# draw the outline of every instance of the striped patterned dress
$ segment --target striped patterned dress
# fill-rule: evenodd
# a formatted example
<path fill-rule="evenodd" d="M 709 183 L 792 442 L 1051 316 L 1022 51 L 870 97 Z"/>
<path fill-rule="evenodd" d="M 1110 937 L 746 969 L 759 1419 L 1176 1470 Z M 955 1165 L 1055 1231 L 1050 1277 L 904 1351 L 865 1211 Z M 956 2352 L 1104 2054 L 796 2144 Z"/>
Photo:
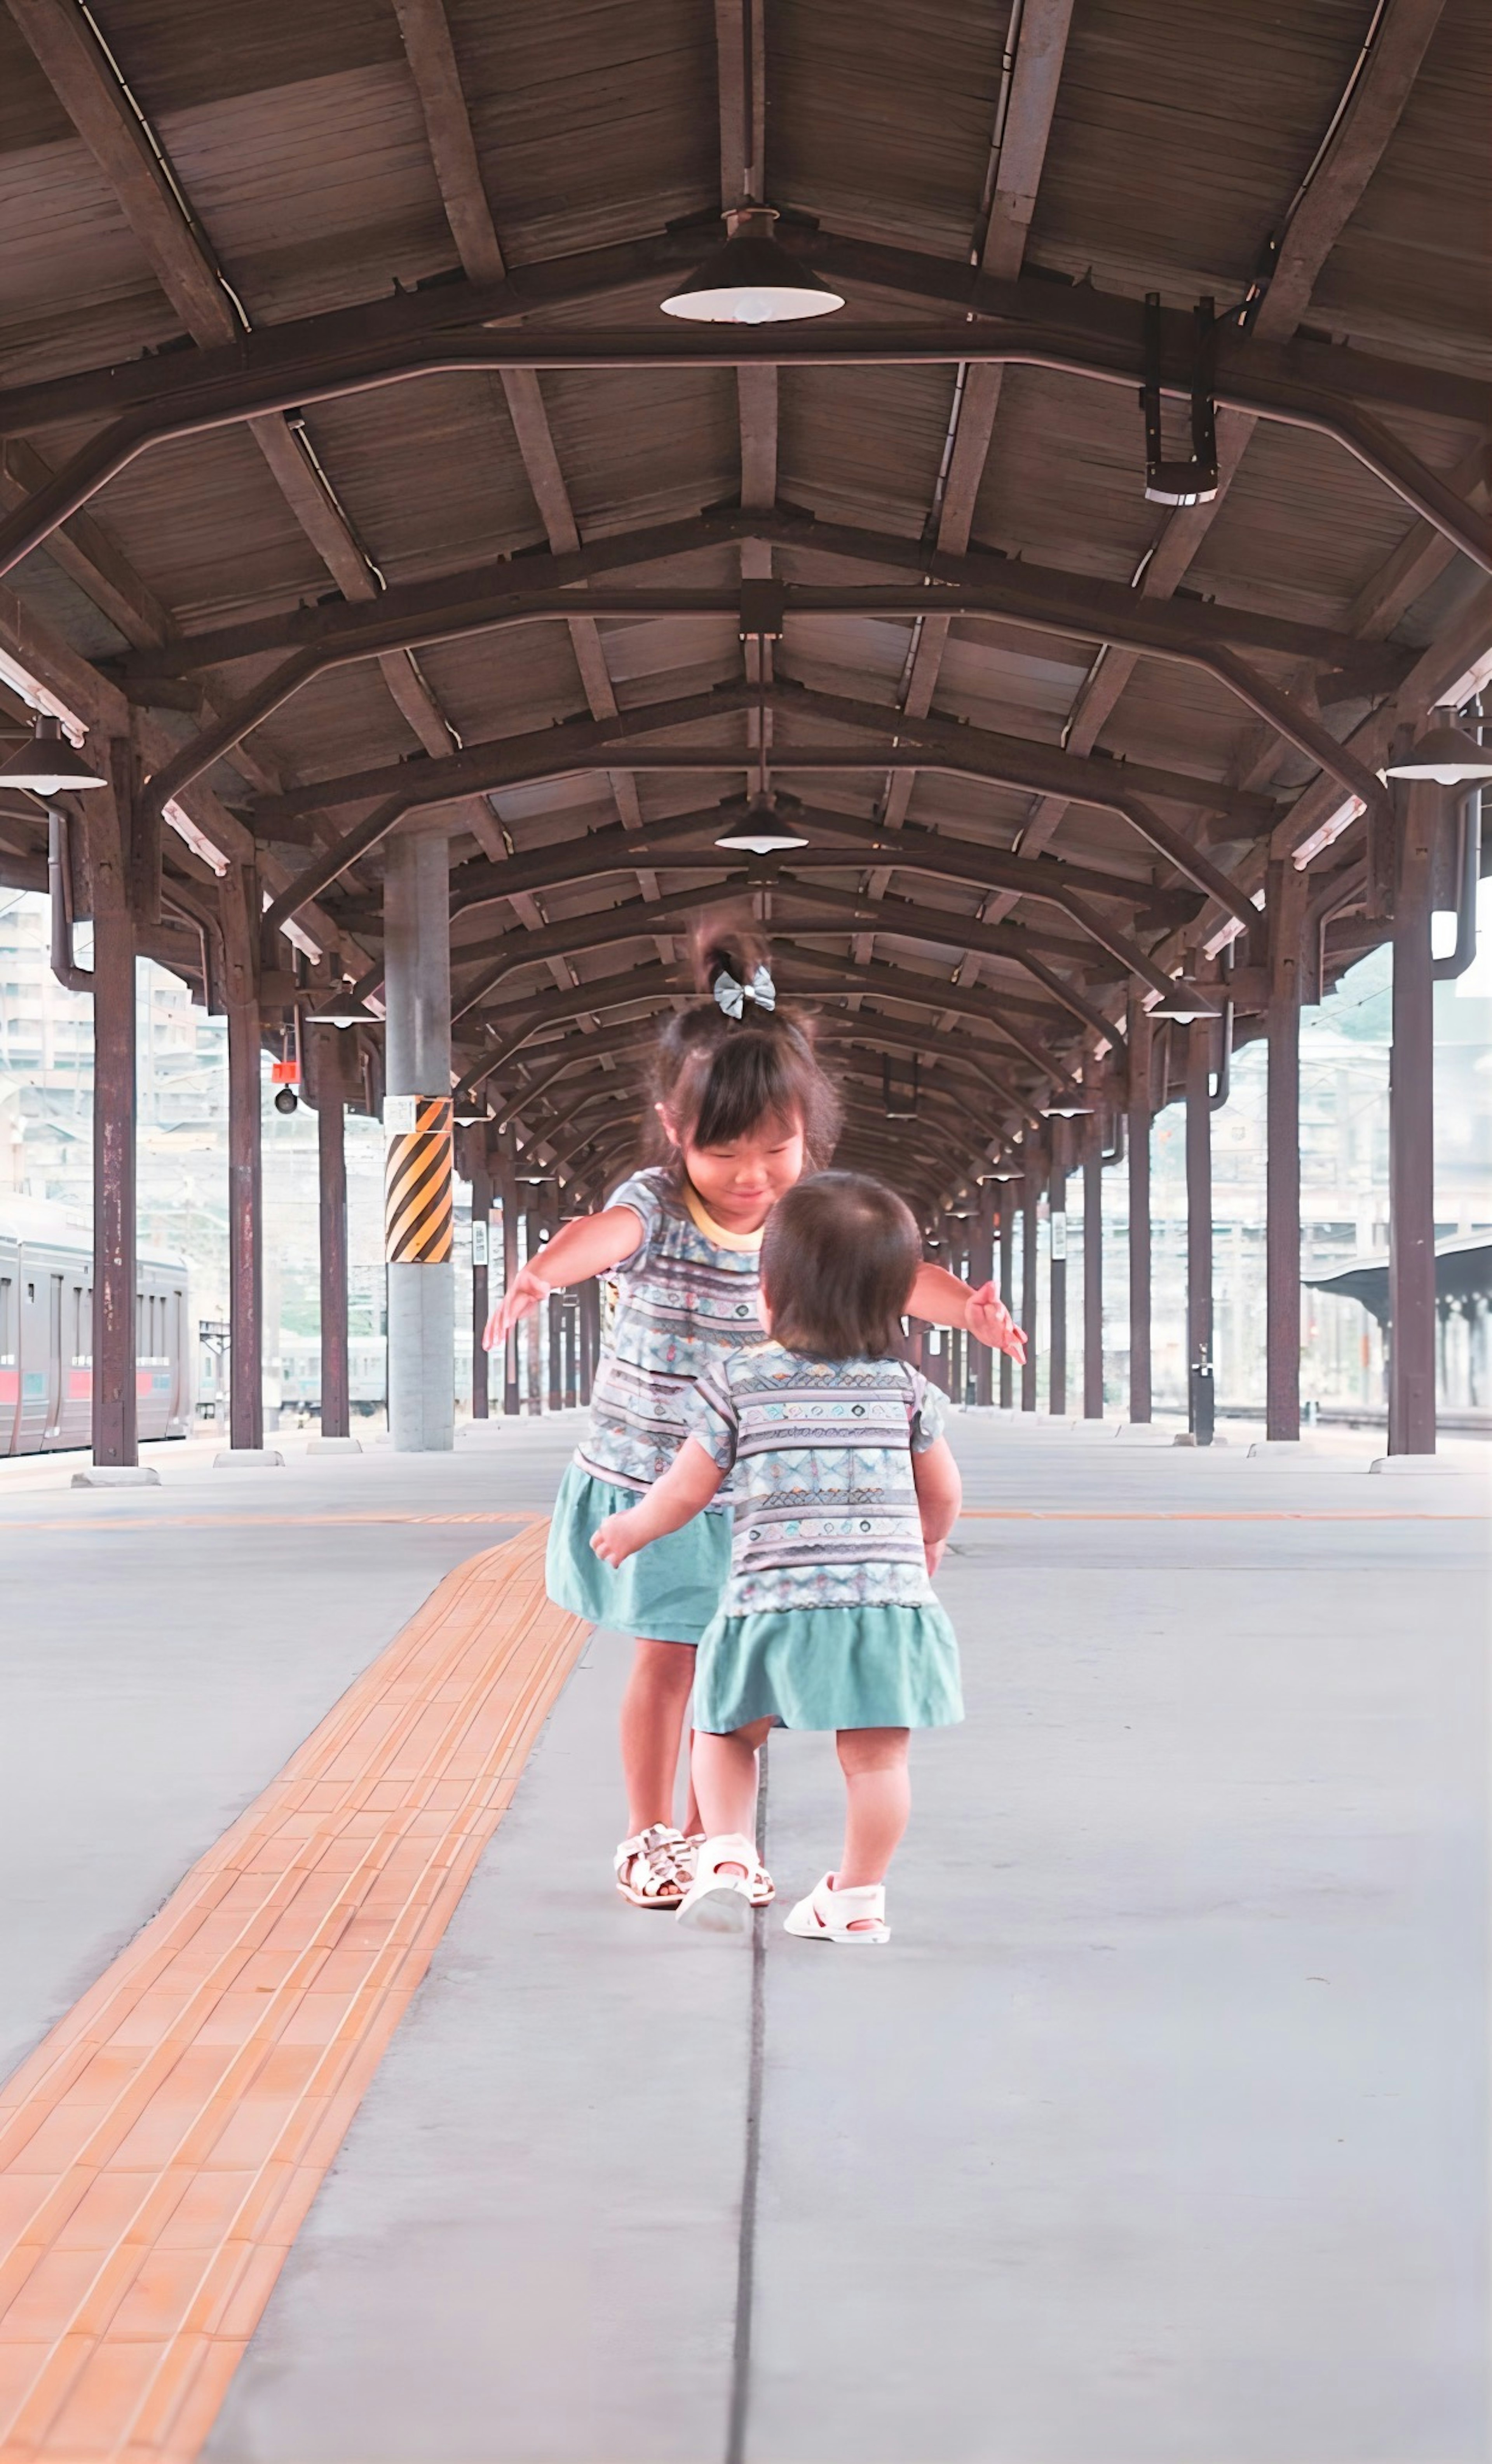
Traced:
<path fill-rule="evenodd" d="M 724 1355 L 763 1339 L 757 1303 L 761 1234 L 733 1235 L 712 1221 L 690 1188 L 680 1192 L 667 1169 L 635 1173 L 613 1193 L 607 1205 L 632 1209 L 643 1222 L 643 1237 L 636 1250 L 614 1269 L 617 1300 L 610 1334 L 595 1375 L 589 1426 L 574 1459 L 581 1470 L 608 1485 L 642 1491 L 669 1467 L 689 1432 L 688 1408 L 697 1378 Z M 715 1509 L 729 1508 L 732 1497 L 723 1489 Z"/>

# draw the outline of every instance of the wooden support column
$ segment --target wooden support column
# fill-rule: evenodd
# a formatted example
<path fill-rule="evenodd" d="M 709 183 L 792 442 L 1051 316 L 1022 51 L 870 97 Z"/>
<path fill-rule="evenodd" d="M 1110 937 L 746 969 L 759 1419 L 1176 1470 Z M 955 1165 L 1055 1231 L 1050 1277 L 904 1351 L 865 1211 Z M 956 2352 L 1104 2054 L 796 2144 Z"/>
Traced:
<path fill-rule="evenodd" d="M 1434 1025 L 1431 936 L 1431 863 L 1441 791 L 1429 781 L 1395 788 L 1398 822 L 1393 940 L 1393 995 L 1390 1097 L 1390 1282 L 1389 1453 L 1429 1455 L 1436 1452 L 1436 1302 L 1434 1231 Z"/>
<path fill-rule="evenodd" d="M 1015 1316 L 1014 1255 L 1015 1184 L 1009 1181 L 998 1184 L 998 1234 L 1000 1296 L 1007 1309 Z M 1002 1353 L 998 1364 L 998 1406 L 1006 1411 L 1014 1407 L 1014 1363 L 1010 1355 Z"/>
<path fill-rule="evenodd" d="M 307 1035 L 312 1094 L 318 1116 L 319 1281 L 320 1298 L 320 1432 L 323 1437 L 347 1437 L 350 1433 L 347 1193 L 344 1124 L 346 1039 L 343 1030 L 326 1025 L 312 1027 Z"/>
<path fill-rule="evenodd" d="M 84 801 L 94 926 L 94 1227 L 92 1432 L 93 1459 L 99 1465 L 138 1465 L 136 1178 L 137 1135 L 136 925 L 127 895 L 128 808 L 119 795 L 94 791 Z"/>
<path fill-rule="evenodd" d="M 995 1262 L 996 1183 L 986 1181 L 977 1187 L 978 1207 L 970 1228 L 970 1281 L 977 1289 L 994 1281 Z M 978 1342 L 973 1346 L 975 1402 L 976 1408 L 989 1408 L 993 1400 L 993 1353 L 987 1345 Z"/>
<path fill-rule="evenodd" d="M 535 1309 L 523 1321 L 522 1332 L 525 1339 L 525 1377 L 527 1409 L 531 1418 L 540 1416 L 543 1407 L 542 1360 L 542 1319 L 540 1309 Z M 537 1191 L 529 1187 L 524 1214 L 525 1264 L 535 1262 L 539 1250 L 540 1216 Z"/>
<path fill-rule="evenodd" d="M 473 1419 L 486 1419 L 490 1414 L 490 1359 L 482 1345 L 491 1305 L 489 1259 L 494 1182 L 488 1130 L 479 1124 L 472 1132 L 468 1158 L 472 1195 L 472 1409 Z"/>
<path fill-rule="evenodd" d="M 1299 1136 L 1301 979 L 1306 885 L 1305 874 L 1285 860 L 1269 864 L 1266 879 L 1266 916 L 1269 978 L 1267 1019 L 1265 1297 L 1266 1307 L 1266 1439 L 1297 1441 L 1300 1434 L 1301 1274 L 1300 1148 Z"/>
<path fill-rule="evenodd" d="M 1137 990 L 1131 988 L 1128 1007 L 1129 1079 L 1128 1139 L 1129 1203 L 1130 1419 L 1142 1424 L 1152 1421 L 1152 1246 L 1151 1171 L 1152 1023 Z"/>
<path fill-rule="evenodd" d="M 518 1215 L 513 1131 L 505 1130 L 499 1134 L 498 1181 L 500 1202 L 504 1296 L 512 1290 L 518 1269 Z M 516 1417 L 519 1410 L 517 1334 L 510 1331 L 504 1342 L 502 1354 L 503 1416 Z"/>
<path fill-rule="evenodd" d="M 1066 1293 L 1066 1201 L 1068 1168 L 1068 1126 L 1066 1120 L 1054 1117 L 1050 1124 L 1051 1155 L 1048 1190 L 1050 1312 L 1048 1410 L 1055 1417 L 1066 1414 L 1067 1353 Z"/>
<path fill-rule="evenodd" d="M 1027 1354 L 1021 1369 L 1020 1406 L 1022 1412 L 1034 1412 L 1038 1406 L 1037 1344 L 1039 1310 L 1038 1281 L 1038 1213 L 1042 1161 L 1039 1149 L 1033 1148 L 1021 1186 L 1022 1218 L 1021 1321 L 1027 1339 Z"/>
<path fill-rule="evenodd" d="M 1104 1120 L 1101 1112 L 1089 1126 L 1084 1166 L 1084 1417 L 1100 1420 L 1104 1416 L 1103 1297 L 1103 1158 Z"/>
<path fill-rule="evenodd" d="M 257 980 L 259 947 L 259 899 L 257 868 L 234 863 L 219 884 L 227 979 L 229 1100 L 230 1444 L 235 1448 L 259 1448 L 263 1442 L 262 1290 L 261 1046 Z"/>
<path fill-rule="evenodd" d="M 547 1398 L 549 1411 L 558 1412 L 563 1407 L 563 1382 L 564 1303 L 560 1290 L 551 1291 L 546 1307 L 548 1325 Z M 541 1192 L 544 1224 L 550 1238 L 554 1237 L 558 1227 L 558 1186 L 552 1184 Z"/>
<path fill-rule="evenodd" d="M 1214 1309 L 1213 1275 L 1212 1104 L 1211 1074 L 1216 1028 L 1213 1019 L 1197 1019 L 1189 1025 L 1187 1048 L 1186 1116 L 1188 1371 L 1213 1363 Z"/>

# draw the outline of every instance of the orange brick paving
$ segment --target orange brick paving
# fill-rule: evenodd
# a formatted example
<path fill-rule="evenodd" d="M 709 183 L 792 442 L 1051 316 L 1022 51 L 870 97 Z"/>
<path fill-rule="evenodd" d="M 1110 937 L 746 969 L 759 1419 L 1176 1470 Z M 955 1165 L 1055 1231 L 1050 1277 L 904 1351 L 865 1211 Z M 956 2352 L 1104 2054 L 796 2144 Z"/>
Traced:
<path fill-rule="evenodd" d="M 167 1903 L 0 2091 L 0 2457 L 187 2459 L 199 2450 L 311 2203 L 588 1631 L 544 1597 L 542 1525 L 459 1567 L 301 1747 L 277 1778 L 187 1876 Z"/>

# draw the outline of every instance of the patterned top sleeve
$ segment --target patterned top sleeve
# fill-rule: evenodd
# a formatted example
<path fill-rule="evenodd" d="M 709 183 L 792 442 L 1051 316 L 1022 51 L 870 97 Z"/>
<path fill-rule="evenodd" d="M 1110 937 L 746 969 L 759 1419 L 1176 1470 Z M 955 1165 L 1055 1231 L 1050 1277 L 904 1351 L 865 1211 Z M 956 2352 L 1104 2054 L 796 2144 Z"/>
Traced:
<path fill-rule="evenodd" d="M 911 1370 L 911 1444 L 913 1453 L 927 1452 L 945 1433 L 945 1416 L 941 1397 L 919 1371 Z"/>
<path fill-rule="evenodd" d="M 606 1199 L 607 1207 L 627 1207 L 640 1218 L 643 1228 L 642 1237 L 636 1248 L 611 1269 L 612 1273 L 635 1273 L 648 1261 L 663 1219 L 663 1210 L 658 1190 L 651 1176 L 645 1171 L 629 1176 Z"/>
<path fill-rule="evenodd" d="M 735 1463 L 739 1425 L 735 1404 L 730 1390 L 726 1363 L 716 1363 L 700 1377 L 687 1402 L 685 1414 L 689 1435 L 698 1441 L 722 1473 L 729 1473 Z"/>

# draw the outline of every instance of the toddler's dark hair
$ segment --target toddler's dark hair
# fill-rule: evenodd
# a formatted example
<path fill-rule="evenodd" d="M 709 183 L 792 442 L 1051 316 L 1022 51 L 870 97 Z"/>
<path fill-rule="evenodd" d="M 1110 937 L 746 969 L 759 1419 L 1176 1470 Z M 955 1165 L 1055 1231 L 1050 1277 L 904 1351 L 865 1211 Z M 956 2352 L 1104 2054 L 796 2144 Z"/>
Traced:
<path fill-rule="evenodd" d="M 837 1092 L 816 1057 L 810 1022 L 780 1002 L 769 1010 L 744 999 L 739 1019 L 729 1017 L 713 996 L 723 975 L 748 986 L 759 966 L 770 966 L 769 943 L 758 933 L 715 922 L 700 928 L 694 946 L 695 977 L 703 999 L 664 1023 L 653 1059 L 650 1092 L 678 1127 L 681 1145 L 720 1146 L 749 1134 L 767 1118 L 801 1124 L 808 1168 L 816 1171 L 830 1160 L 843 1119 Z M 682 1169 L 679 1152 L 658 1125 L 651 1133 L 654 1152 Z"/>
<path fill-rule="evenodd" d="M 767 1223 L 761 1253 L 761 1285 L 773 1318 L 772 1338 L 790 1351 L 828 1360 L 894 1356 L 902 1347 L 902 1324 L 922 1255 L 917 1224 L 904 1201 L 876 1178 L 845 1171 L 828 1171 L 802 1179 L 779 1199 Z"/>

